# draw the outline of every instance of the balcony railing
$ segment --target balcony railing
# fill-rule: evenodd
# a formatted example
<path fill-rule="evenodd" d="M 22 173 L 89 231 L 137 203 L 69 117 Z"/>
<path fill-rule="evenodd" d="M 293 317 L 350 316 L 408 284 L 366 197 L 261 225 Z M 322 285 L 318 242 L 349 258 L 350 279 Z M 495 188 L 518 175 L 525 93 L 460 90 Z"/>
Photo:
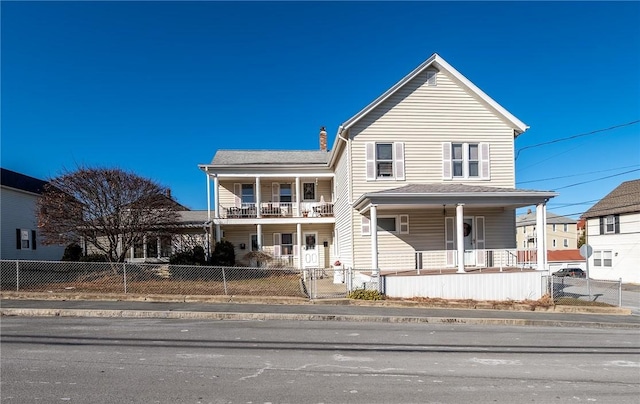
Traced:
<path fill-rule="evenodd" d="M 300 212 L 298 212 L 297 203 L 283 202 L 266 202 L 259 205 L 261 218 L 281 218 L 304 217 L 333 217 L 333 204 L 321 202 L 304 202 L 300 204 Z M 258 217 L 258 209 L 256 204 L 243 204 L 243 207 L 225 207 L 221 206 L 221 218 L 230 219 L 245 219 Z"/>

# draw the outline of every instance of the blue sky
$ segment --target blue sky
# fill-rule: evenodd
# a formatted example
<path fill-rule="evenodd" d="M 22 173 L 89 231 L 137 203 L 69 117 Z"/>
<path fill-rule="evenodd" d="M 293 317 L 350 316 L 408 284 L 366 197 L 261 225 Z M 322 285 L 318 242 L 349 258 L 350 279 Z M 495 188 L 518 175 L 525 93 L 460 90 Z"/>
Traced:
<path fill-rule="evenodd" d="M 79 164 L 125 168 L 170 187 L 178 201 L 193 209 L 206 209 L 206 179 L 196 165 L 210 162 L 217 149 L 318 149 L 318 128 L 327 126 L 330 147 L 340 125 L 435 52 L 531 128 L 516 141 L 517 188 L 559 191 L 560 196 L 550 202 L 548 211 L 576 217 L 625 180 L 640 178 L 640 100 L 640 2 L 267 2 L 1 2 L 1 166 L 45 180 Z M 629 123 L 617 128 L 541 146 L 536 145 Z"/>

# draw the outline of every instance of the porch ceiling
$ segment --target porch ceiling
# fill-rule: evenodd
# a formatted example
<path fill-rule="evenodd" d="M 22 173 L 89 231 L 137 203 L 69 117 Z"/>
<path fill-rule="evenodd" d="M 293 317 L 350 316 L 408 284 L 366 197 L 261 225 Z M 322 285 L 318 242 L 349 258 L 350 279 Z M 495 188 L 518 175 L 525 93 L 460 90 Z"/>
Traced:
<path fill-rule="evenodd" d="M 411 184 L 403 187 L 364 194 L 354 203 L 354 208 L 360 211 L 366 211 L 372 205 L 377 205 L 379 209 L 417 209 L 442 208 L 444 204 L 450 206 L 461 204 L 477 207 L 487 207 L 518 208 L 542 203 L 556 196 L 557 193 L 546 191 L 526 190 L 459 184 Z"/>

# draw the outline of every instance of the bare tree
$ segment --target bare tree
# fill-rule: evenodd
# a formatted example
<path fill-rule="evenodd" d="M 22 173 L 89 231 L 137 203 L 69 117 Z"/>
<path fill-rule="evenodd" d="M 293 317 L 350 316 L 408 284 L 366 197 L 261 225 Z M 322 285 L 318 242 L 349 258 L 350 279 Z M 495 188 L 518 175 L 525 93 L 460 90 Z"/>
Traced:
<path fill-rule="evenodd" d="M 152 233 L 175 227 L 178 217 L 176 210 L 181 206 L 170 197 L 167 189 L 150 180 L 120 169 L 94 168 L 80 167 L 74 171 L 66 171 L 61 175 L 50 180 L 43 192 L 38 204 L 39 227 L 45 244 L 66 244 L 72 242 L 78 242 L 83 239 L 105 255 L 110 262 L 122 262 L 136 240 L 142 240 L 145 234 Z"/>

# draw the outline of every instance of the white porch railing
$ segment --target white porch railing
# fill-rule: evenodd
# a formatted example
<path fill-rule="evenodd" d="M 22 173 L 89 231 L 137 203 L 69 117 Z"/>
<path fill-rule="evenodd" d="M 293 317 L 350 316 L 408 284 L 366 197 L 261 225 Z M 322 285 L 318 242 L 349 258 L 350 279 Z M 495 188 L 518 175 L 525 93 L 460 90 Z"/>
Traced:
<path fill-rule="evenodd" d="M 418 274 L 422 271 L 440 271 L 450 268 L 456 268 L 458 264 L 457 250 L 432 250 L 430 251 L 416 251 L 411 253 L 395 254 L 380 254 L 378 260 L 380 269 L 388 271 L 408 271 L 415 270 Z M 481 268 L 513 268 L 528 269 L 537 267 L 537 254 L 535 250 L 499 249 L 484 249 L 482 250 L 471 250 L 465 251 L 465 267 Z"/>

